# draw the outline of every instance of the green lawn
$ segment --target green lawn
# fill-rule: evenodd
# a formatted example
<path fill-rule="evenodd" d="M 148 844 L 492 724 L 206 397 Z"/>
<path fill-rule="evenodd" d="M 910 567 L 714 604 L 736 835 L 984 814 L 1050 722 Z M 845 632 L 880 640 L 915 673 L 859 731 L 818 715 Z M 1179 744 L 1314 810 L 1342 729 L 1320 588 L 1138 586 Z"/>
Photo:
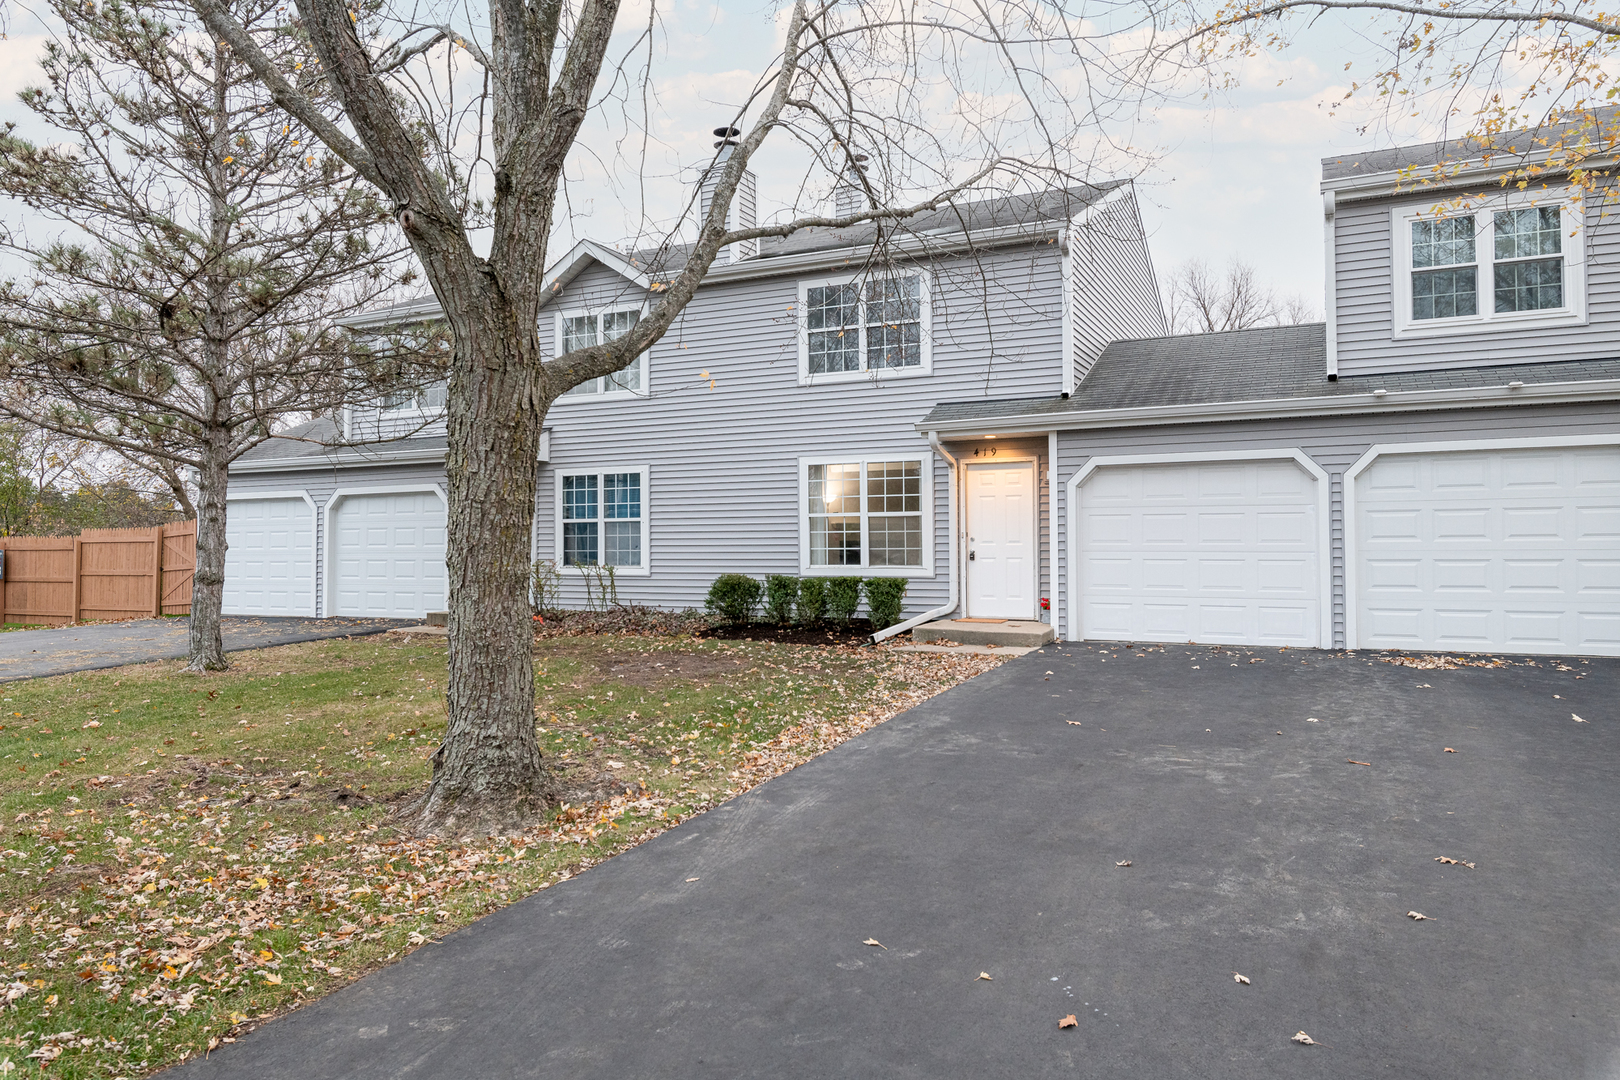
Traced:
<path fill-rule="evenodd" d="M 430 757 L 444 731 L 445 646 L 380 638 L 300 644 L 235 655 L 230 672 L 195 678 L 171 662 L 0 685 L 0 1002 L 0 1076 L 133 1077 L 205 1050 L 515 899 L 551 885 L 1000 661 L 996 658 L 905 654 L 874 648 L 784 646 L 675 637 L 594 636 L 543 640 L 536 651 L 542 745 L 579 787 L 606 777 L 634 793 L 561 809 L 522 838 L 464 844 L 411 839 L 394 829 L 390 810 L 427 783 Z"/>

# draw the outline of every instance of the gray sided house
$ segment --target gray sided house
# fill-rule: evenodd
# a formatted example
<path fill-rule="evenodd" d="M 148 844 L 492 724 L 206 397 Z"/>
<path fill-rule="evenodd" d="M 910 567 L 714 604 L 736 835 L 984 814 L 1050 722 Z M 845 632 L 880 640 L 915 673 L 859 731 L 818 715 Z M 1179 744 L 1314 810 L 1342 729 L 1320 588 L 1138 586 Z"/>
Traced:
<path fill-rule="evenodd" d="M 1434 170 L 1468 149 L 1436 144 L 1323 162 L 1326 324 L 1168 337 L 1131 187 L 1122 185 L 957 206 L 896 234 L 874 260 L 872 230 L 813 233 L 739 252 L 713 270 L 682 321 L 629 372 L 558 401 L 550 416 L 534 550 L 563 564 L 568 603 L 585 602 L 579 563 L 616 564 L 621 600 L 671 607 L 697 605 L 717 573 L 905 575 L 908 618 L 1048 619 L 1062 639 L 1620 656 L 1620 233 L 1600 198 L 1555 182 L 1536 190 L 1501 189 L 1486 158 Z M 434 391 L 398 397 L 266 445 L 233 468 L 228 610 L 412 616 L 443 605 L 443 443 Z M 617 332 L 646 305 L 671 266 L 584 242 L 562 261 L 542 337 L 561 348 Z M 376 314 L 361 330 L 433 315 L 431 302 Z M 1414 191 L 1411 169 L 1435 182 Z"/>
<path fill-rule="evenodd" d="M 1603 199 L 1557 182 L 1533 191 L 1502 190 L 1485 160 L 1433 171 L 1467 149 L 1438 144 L 1323 162 L 1327 287 L 1326 324 L 1114 342 L 1068 399 L 1049 396 L 944 402 L 916 425 L 956 455 L 1037 435 L 1052 440 L 1056 626 L 1062 638 L 1620 656 L 1620 231 Z M 1416 191 L 1402 168 L 1438 180 Z"/>
<path fill-rule="evenodd" d="M 875 229 L 818 230 L 726 253 L 668 335 L 624 373 L 575 390 L 553 404 L 543 445 L 533 554 L 562 566 L 564 603 L 583 606 L 591 565 L 613 565 L 620 601 L 670 608 L 701 606 L 710 583 L 721 573 L 905 577 L 907 616 L 947 613 L 968 590 L 975 613 L 1035 620 L 1057 587 L 1051 490 L 1053 441 L 1044 431 L 965 447 L 971 468 L 932 444 L 916 424 L 942 401 L 1057 400 L 1074 391 L 1111 341 L 1165 332 L 1162 309 L 1132 187 L 1108 185 L 955 205 L 880 236 Z M 443 388 L 394 395 L 270 440 L 232 467 L 226 611 L 256 614 L 416 616 L 445 607 L 445 549 Z M 624 332 L 679 267 L 683 251 L 631 255 L 586 240 L 550 269 L 556 284 L 540 324 L 541 341 L 561 351 Z M 353 323 L 358 332 L 379 331 L 438 314 L 432 300 L 381 311 Z M 959 536 L 967 499 L 984 508 L 971 564 Z"/>

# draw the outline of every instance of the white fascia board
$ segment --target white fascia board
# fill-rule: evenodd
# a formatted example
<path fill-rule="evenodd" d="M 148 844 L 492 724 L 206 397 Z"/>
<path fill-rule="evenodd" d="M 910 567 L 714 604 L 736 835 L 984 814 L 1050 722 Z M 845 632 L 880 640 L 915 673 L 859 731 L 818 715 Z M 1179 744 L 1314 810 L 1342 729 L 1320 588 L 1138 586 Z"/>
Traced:
<path fill-rule="evenodd" d="M 966 233 L 955 231 L 949 233 L 901 236 L 893 239 L 892 250 L 908 255 L 929 256 L 983 248 L 1015 246 L 1054 241 L 1067 224 L 1061 218 L 1031 224 L 1019 224 Z M 843 268 L 862 263 L 871 251 L 871 244 L 860 244 L 842 248 L 818 250 L 787 256 L 747 259 L 724 265 L 712 265 L 704 280 L 705 284 L 810 271 Z"/>
<path fill-rule="evenodd" d="M 234 462 L 229 467 L 230 474 L 328 469 L 335 467 L 442 462 L 446 454 L 446 447 L 369 452 L 341 449 L 324 454 L 289 458 L 268 458 Z"/>
<path fill-rule="evenodd" d="M 1498 154 L 1490 161 L 1474 159 L 1437 170 L 1433 164 L 1429 165 L 1321 180 L 1320 191 L 1334 193 L 1339 203 L 1394 196 L 1418 195 L 1425 191 L 1444 191 L 1495 180 L 1512 169 L 1544 165 L 1551 157 L 1554 151 L 1543 150 L 1527 155 Z M 1580 159 L 1579 168 L 1607 168 L 1620 159 L 1610 153 Z"/>
<path fill-rule="evenodd" d="M 337 324 L 352 330 L 376 330 L 405 325 L 437 318 L 442 315 L 442 307 L 436 297 L 430 296 L 417 301 L 389 306 L 336 320 Z"/>
<path fill-rule="evenodd" d="M 1086 410 L 997 418 L 985 418 L 914 424 L 919 433 L 937 432 L 941 437 L 1123 427 L 1352 414 L 1490 407 L 1518 404 L 1557 404 L 1620 400 L 1620 379 L 1594 381 L 1436 390 L 1357 394 L 1188 405 Z"/>

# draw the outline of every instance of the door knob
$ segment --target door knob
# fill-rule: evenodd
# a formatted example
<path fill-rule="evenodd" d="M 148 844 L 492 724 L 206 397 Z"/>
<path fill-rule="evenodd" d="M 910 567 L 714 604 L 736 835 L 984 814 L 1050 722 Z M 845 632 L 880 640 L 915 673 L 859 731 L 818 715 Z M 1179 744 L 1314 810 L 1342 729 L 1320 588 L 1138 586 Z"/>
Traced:
<path fill-rule="evenodd" d="M 968 554 L 969 561 L 974 561 L 976 557 L 976 552 L 970 551 Z"/>

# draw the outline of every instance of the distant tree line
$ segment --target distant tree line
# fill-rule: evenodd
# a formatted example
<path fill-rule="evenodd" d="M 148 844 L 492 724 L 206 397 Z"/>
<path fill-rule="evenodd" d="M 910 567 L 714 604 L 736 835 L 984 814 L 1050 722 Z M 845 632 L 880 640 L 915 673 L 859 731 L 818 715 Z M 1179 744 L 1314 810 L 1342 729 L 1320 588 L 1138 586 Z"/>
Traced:
<path fill-rule="evenodd" d="M 0 536 L 69 535 L 88 529 L 149 527 L 187 518 L 190 510 L 169 491 L 154 491 L 151 475 L 120 459 L 109 459 L 105 452 L 94 444 L 35 429 L 19 423 L 0 424 Z"/>

